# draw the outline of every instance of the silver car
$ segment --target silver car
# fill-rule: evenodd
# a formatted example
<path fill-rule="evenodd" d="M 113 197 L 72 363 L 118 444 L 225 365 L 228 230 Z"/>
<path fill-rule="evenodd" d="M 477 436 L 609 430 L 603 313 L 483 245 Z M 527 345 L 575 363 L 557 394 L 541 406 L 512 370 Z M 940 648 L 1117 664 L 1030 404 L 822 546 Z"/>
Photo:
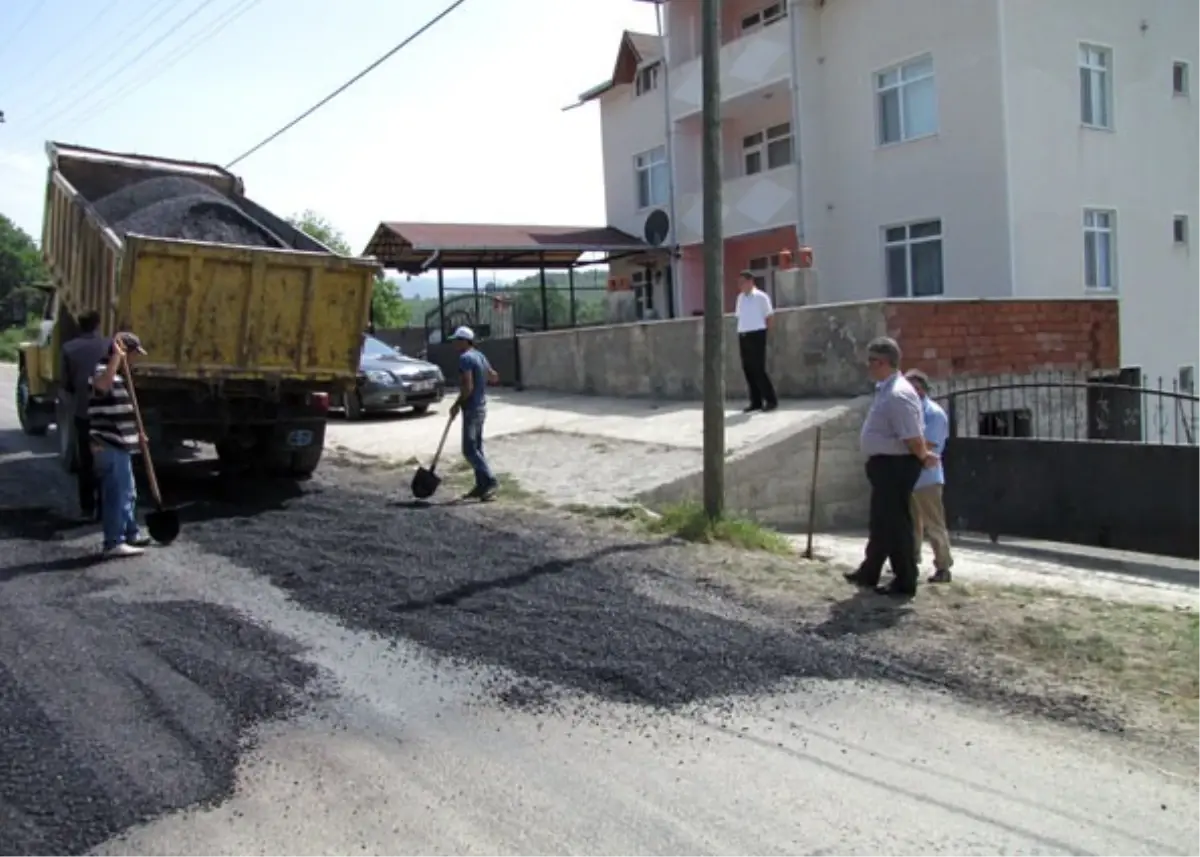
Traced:
<path fill-rule="evenodd" d="M 411 408 L 415 414 L 422 414 L 445 397 L 445 377 L 437 366 L 426 361 L 410 357 L 373 336 L 367 335 L 364 339 L 355 391 L 344 394 L 341 405 L 347 419 L 356 420 L 368 413 Z"/>

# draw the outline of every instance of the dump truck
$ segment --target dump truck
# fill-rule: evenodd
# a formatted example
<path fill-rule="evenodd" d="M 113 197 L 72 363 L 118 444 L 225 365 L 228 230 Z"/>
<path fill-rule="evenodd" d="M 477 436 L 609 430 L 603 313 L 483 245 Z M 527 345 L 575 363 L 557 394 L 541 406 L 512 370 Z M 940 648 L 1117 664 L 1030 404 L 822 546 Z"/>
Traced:
<path fill-rule="evenodd" d="M 222 464 L 238 470 L 256 463 L 279 475 L 303 478 L 314 472 L 322 456 L 329 403 L 354 388 L 378 264 L 372 259 L 341 256 L 245 196 L 242 180 L 222 168 L 209 164 L 111 152 L 50 141 L 46 147 L 49 163 L 41 250 L 51 279 L 39 339 L 20 347 L 16 396 L 19 418 L 26 434 L 43 434 L 56 423 L 61 464 L 70 471 L 76 467 L 72 401 L 60 387 L 61 345 L 78 334 L 77 319 L 89 310 L 100 313 L 102 334 L 133 330 L 149 352 L 136 363 L 133 376 L 152 452 L 170 454 L 190 441 L 214 444 Z"/>

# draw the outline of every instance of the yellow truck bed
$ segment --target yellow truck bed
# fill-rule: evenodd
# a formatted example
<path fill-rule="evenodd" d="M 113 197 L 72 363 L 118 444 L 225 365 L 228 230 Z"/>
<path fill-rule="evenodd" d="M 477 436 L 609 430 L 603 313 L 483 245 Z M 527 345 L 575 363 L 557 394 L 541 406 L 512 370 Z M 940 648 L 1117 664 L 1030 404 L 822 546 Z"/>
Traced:
<path fill-rule="evenodd" d="M 150 353 L 138 366 L 138 375 L 161 379 L 298 381 L 342 385 L 352 383 L 358 369 L 362 334 L 368 324 L 373 283 L 379 266 L 371 259 L 338 256 L 243 196 L 241 180 L 216 166 L 49 143 L 50 162 L 42 249 L 60 299 L 73 316 L 92 309 L 101 311 L 103 331 L 135 330 Z M 293 247 L 274 249 L 117 234 L 89 202 L 134 182 L 162 176 L 181 176 L 205 183 L 238 205 Z"/>

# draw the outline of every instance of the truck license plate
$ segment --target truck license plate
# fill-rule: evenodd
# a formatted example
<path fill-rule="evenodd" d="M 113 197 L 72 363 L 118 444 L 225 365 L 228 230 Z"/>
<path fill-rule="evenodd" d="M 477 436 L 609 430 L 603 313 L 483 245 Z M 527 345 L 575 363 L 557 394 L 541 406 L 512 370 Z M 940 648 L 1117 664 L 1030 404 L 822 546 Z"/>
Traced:
<path fill-rule="evenodd" d="M 287 442 L 290 447 L 297 448 L 303 448 L 311 445 L 313 440 L 313 433 L 309 430 L 292 430 L 287 437 Z"/>

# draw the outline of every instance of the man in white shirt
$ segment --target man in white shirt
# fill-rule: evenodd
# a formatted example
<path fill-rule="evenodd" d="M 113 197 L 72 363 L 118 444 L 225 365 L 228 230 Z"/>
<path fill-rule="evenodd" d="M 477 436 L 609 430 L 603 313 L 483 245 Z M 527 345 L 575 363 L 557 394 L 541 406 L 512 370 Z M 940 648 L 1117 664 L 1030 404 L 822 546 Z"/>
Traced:
<path fill-rule="evenodd" d="M 777 400 L 774 388 L 766 370 L 767 335 L 773 313 L 770 297 L 756 286 L 754 275 L 751 271 L 743 271 L 739 276 L 739 292 L 735 308 L 740 357 L 750 397 L 750 405 L 743 410 L 747 413 L 760 410 L 771 411 L 777 407 Z"/>

